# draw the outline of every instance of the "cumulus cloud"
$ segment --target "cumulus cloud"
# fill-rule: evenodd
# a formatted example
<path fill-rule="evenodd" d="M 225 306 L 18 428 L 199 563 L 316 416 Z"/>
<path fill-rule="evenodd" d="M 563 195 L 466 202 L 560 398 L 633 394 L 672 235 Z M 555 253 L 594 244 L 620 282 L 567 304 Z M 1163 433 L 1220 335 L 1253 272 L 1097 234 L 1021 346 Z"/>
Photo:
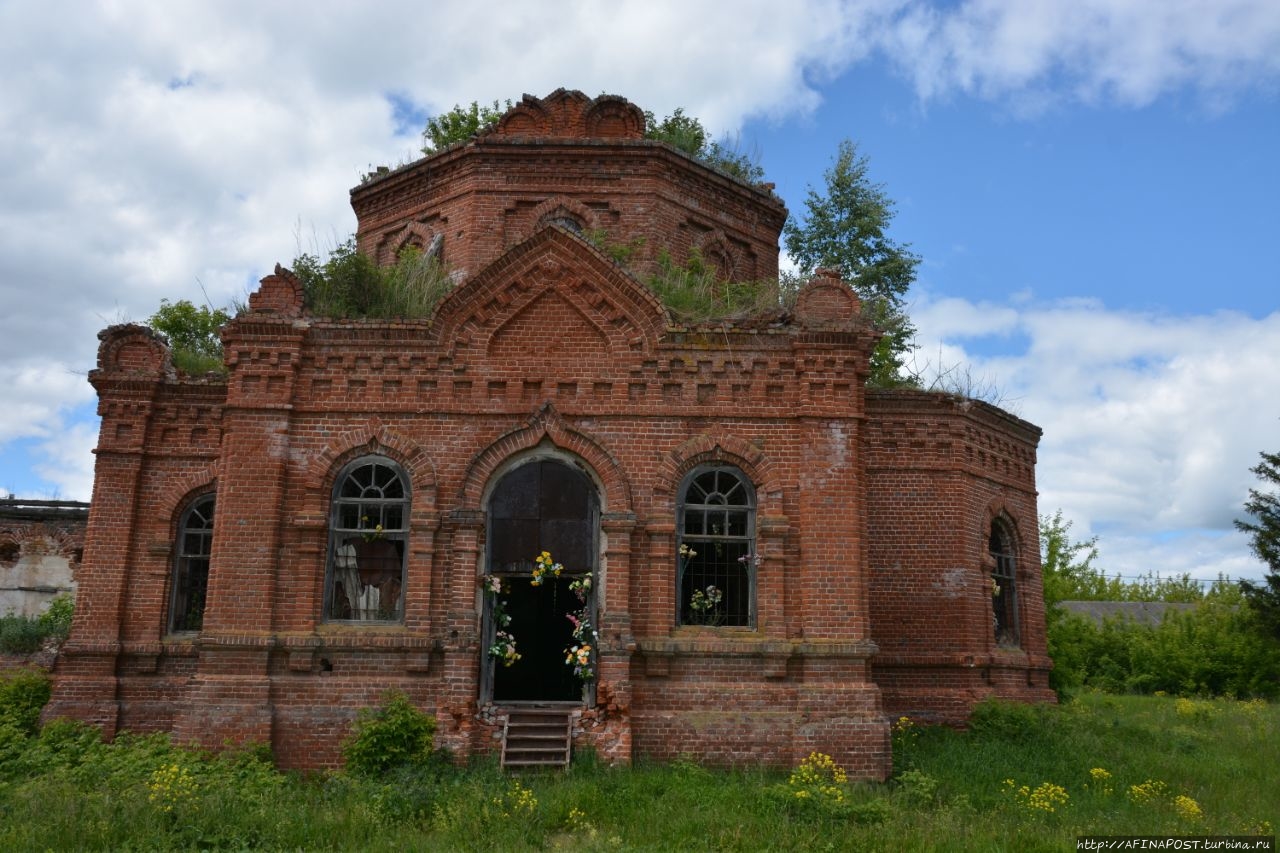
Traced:
<path fill-rule="evenodd" d="M 882 47 L 926 101 L 958 92 L 990 99 L 1011 99 L 1016 109 L 1033 110 L 1062 99 L 1140 106 L 1187 87 L 1197 92 L 1207 107 L 1218 109 L 1258 86 L 1274 89 L 1280 74 L 1280 5 L 1264 0 L 970 0 L 945 9 L 933 3 L 912 2 L 899 12 L 892 27 L 882 34 Z"/>
<path fill-rule="evenodd" d="M 623 94 L 661 114 L 682 105 L 717 131 L 732 131 L 748 116 L 805 112 L 819 103 L 817 84 L 867 54 L 870 29 L 899 3 L 844 4 L 815 0 L 788 7 L 752 0 L 728 16 L 715 0 L 604 5 L 591 2 L 455 4 L 428 9 L 406 0 L 378 4 L 146 3 L 125 1 L 95 6 L 0 4 L 0 248 L 0 376 L 9 397 L 0 415 L 0 445 L 26 438 L 34 467 L 62 489 L 88 465 L 74 462 L 87 445 L 66 420 L 90 392 L 82 377 L 94 364 L 97 330 L 112 322 L 145 320 L 165 297 L 223 304 L 240 295 L 277 261 L 287 262 L 301 251 L 324 251 L 355 228 L 344 190 L 375 164 L 404 162 L 417 156 L 422 117 L 468 99 L 519 98 L 523 90 L 542 96 L 562 85 Z M 716 21 L 714 40 L 696 21 Z"/>
<path fill-rule="evenodd" d="M 1262 565 L 1243 555 L 1244 547 L 1231 522 L 1240 516 L 1259 451 L 1273 447 L 1280 422 L 1280 387 L 1273 368 L 1280 360 L 1280 311 L 1259 319 L 1231 312 L 1185 317 L 1111 310 L 1099 302 L 1024 303 L 1013 307 L 976 304 L 962 299 L 925 297 L 914 314 L 923 353 L 941 352 L 943 367 L 960 364 L 1000 390 L 1022 416 L 1044 428 L 1037 473 L 1042 511 L 1061 508 L 1080 534 L 1102 533 L 1107 568 L 1131 576 L 1151 571 L 1190 571 L 1198 577 L 1258 575 Z M 1026 345 L 998 357 L 977 354 L 984 336 L 1016 334 Z M 1185 531 L 1185 536 L 1173 540 L 1160 535 L 1167 530 Z"/>

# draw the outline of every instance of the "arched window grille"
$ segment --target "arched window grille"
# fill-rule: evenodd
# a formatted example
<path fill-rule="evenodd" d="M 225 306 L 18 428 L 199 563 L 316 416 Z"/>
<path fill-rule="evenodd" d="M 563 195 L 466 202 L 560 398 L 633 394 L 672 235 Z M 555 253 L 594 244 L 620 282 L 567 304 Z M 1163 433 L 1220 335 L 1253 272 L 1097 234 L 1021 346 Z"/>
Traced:
<path fill-rule="evenodd" d="M 366 456 L 351 462 L 340 473 L 335 483 L 332 501 L 325 598 L 326 619 L 330 621 L 389 622 L 402 621 L 410 498 L 407 475 L 397 463 L 383 456 Z"/>
<path fill-rule="evenodd" d="M 677 576 L 680 624 L 700 624 L 734 626 L 753 626 L 755 617 L 755 589 L 757 560 L 755 548 L 755 493 L 752 484 L 740 470 L 731 466 L 713 465 L 696 468 L 682 483 L 678 508 Z"/>
<path fill-rule="evenodd" d="M 183 513 L 179 521 L 171 596 L 169 628 L 171 632 L 192 632 L 201 630 L 206 603 L 215 505 L 215 494 L 208 494 L 194 500 Z"/>
<path fill-rule="evenodd" d="M 1021 644 L 1017 615 L 1016 566 L 1017 559 L 1015 542 L 1011 531 L 1005 521 L 997 520 L 992 523 L 989 541 L 989 551 L 994 564 L 992 571 L 992 601 L 995 638 L 999 645 L 1015 647 Z"/>

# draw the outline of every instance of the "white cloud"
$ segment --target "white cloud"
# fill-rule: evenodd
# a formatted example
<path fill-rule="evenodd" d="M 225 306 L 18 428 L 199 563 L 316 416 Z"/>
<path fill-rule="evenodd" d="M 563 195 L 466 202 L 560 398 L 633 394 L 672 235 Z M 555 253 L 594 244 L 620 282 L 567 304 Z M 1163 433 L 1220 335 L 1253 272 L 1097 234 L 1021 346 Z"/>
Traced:
<path fill-rule="evenodd" d="M 934 4 L 911 2 L 880 42 L 885 52 L 912 81 L 919 95 L 927 100 L 958 92 L 989 99 L 1010 99 L 1017 110 L 1035 111 L 1054 99 L 1073 98 L 1088 103 L 1111 102 L 1139 107 L 1187 87 L 1197 92 L 1206 106 L 1217 110 L 1257 86 L 1274 90 L 1280 75 L 1280 6 L 1270 0 L 967 0 L 943 12 Z"/>
<path fill-rule="evenodd" d="M 943 352 L 945 364 L 970 363 L 974 374 L 989 379 L 1018 404 L 1019 414 L 1043 428 L 1037 474 L 1042 512 L 1062 508 L 1081 535 L 1105 529 L 1104 549 L 1116 559 L 1105 567 L 1131 576 L 1169 564 L 1208 578 L 1220 571 L 1257 575 L 1262 566 L 1246 555 L 1246 542 L 1232 532 L 1232 520 L 1240 516 L 1259 451 L 1274 449 L 1280 428 L 1280 383 L 1274 368 L 1280 361 L 1280 312 L 1258 319 L 1225 311 L 1211 316 L 1176 317 L 1109 310 L 1101 304 L 1062 303 L 995 308 L 952 298 L 925 298 L 915 314 L 924 353 Z M 1009 335 L 1012 331 L 1025 336 L 1026 348 L 1010 355 L 986 357 L 971 354 L 985 335 Z M 1179 543 L 1162 540 L 1162 531 L 1200 531 Z"/>
<path fill-rule="evenodd" d="M 73 406 L 93 400 L 93 393 L 85 374 L 75 372 L 66 363 L 44 363 L 34 359 L 10 364 L 0 363 L 0 388 L 4 388 L 6 397 L 0 405 L 0 444 L 19 438 L 47 439 L 61 431 L 63 414 Z"/>
<path fill-rule="evenodd" d="M 63 499 L 89 501 L 91 496 L 94 479 L 94 457 L 91 452 L 97 446 L 98 424 L 95 420 L 71 424 L 39 445 L 38 452 L 42 458 L 33 469 L 46 481 L 54 485 L 50 495 Z"/>
<path fill-rule="evenodd" d="M 718 1 L 611 5 L 590 2 L 457 4 L 426 9 L 420 4 L 117 3 L 77 6 L 72 14 L 58 4 L 0 4 L 0 235 L 0 374 L 10 398 L 0 414 L 0 446 L 18 437 L 62 436 L 62 413 L 90 393 L 81 378 L 72 390 L 61 376 L 93 367 L 98 329 L 112 322 L 146 319 L 164 297 L 225 303 L 279 261 L 288 262 L 299 250 L 324 250 L 355 228 L 345 192 L 367 167 L 416 157 L 417 132 L 396 121 L 393 94 L 421 110 L 443 110 L 458 101 L 543 95 L 562 85 L 621 93 L 661 114 L 681 104 L 716 130 L 733 131 L 748 115 L 805 112 L 820 100 L 812 81 L 837 72 L 870 49 L 867 29 L 898 3 L 849 5 L 820 0 L 786 8 L 755 0 L 727 16 Z M 716 39 L 698 23 L 715 20 Z"/>

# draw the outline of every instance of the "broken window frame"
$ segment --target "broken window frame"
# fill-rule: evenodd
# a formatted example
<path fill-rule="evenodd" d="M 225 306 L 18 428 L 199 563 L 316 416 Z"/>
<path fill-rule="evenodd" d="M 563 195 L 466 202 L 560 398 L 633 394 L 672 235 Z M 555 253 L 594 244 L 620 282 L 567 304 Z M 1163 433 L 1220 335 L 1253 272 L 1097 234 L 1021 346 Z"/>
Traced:
<path fill-rule="evenodd" d="M 169 632 L 176 634 L 196 633 L 201 630 L 206 607 L 216 496 L 211 492 L 194 498 L 186 507 L 180 517 L 174 549 L 173 575 L 169 613 Z"/>
<path fill-rule="evenodd" d="M 323 622 L 360 625 L 398 624 L 403 622 L 411 496 L 408 476 L 403 467 L 391 458 L 371 453 L 346 464 L 335 479 L 332 492 L 323 607 Z M 360 587 L 359 592 L 349 592 L 347 585 Z"/>
<path fill-rule="evenodd" d="M 1020 648 L 1020 632 L 1018 615 L 1017 564 L 1017 548 L 1011 525 L 1004 520 L 998 518 L 992 521 L 988 544 L 989 552 L 994 564 L 991 572 L 992 592 L 991 596 L 994 638 L 998 646 L 1009 648 Z"/>
<path fill-rule="evenodd" d="M 676 625 L 700 625 L 731 628 L 754 628 L 756 623 L 757 558 L 756 553 L 756 496 L 754 484 L 737 466 L 716 463 L 697 466 L 687 474 L 680 486 L 676 525 Z M 694 593 L 715 585 L 722 594 L 722 618 L 716 619 L 714 612 L 695 613 L 690 606 Z M 691 557 L 681 551 L 695 552 Z"/>

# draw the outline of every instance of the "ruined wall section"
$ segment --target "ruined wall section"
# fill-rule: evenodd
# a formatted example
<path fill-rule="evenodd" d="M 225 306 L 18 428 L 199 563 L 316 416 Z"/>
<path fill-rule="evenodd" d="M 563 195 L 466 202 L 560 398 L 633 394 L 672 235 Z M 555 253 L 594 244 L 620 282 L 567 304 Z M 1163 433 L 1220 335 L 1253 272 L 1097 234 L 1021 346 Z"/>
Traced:
<path fill-rule="evenodd" d="M 1034 468 L 1039 429 L 985 403 L 940 394 L 906 391 L 869 391 L 866 443 L 873 636 L 880 649 L 872 664 L 890 714 L 963 723 L 974 703 L 990 695 L 1037 701 L 1053 700 L 1047 684 L 1048 668 L 1038 541 L 1038 524 Z M 1015 529 L 1018 550 L 1016 579 L 1020 643 L 997 644 L 993 624 L 989 535 L 993 518 L 999 514 Z"/>
<path fill-rule="evenodd" d="M 0 500 L 0 615 L 14 614 L 27 617 L 36 617 L 44 611 L 52 599 L 61 594 L 74 593 L 76 572 L 82 559 L 89 504 L 74 501 L 17 499 L 12 497 Z"/>

